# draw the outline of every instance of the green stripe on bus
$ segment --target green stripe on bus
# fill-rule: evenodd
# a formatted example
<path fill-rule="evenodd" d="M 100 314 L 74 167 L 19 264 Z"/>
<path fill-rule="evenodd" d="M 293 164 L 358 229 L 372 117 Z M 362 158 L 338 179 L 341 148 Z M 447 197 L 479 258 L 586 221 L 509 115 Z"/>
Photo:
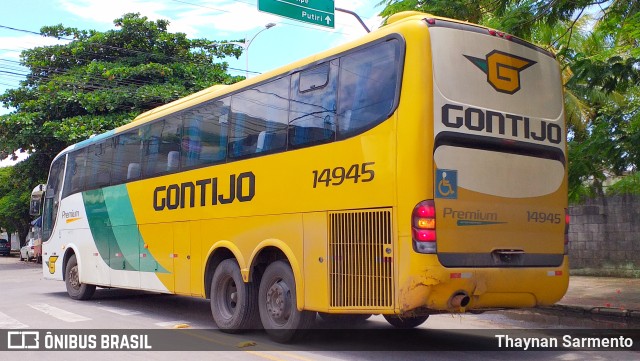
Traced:
<path fill-rule="evenodd" d="M 83 192 L 83 198 L 91 230 L 99 252 L 104 261 L 113 269 L 120 270 L 135 270 L 145 272 L 167 272 L 144 247 L 144 241 L 139 231 L 127 190 L 126 185 L 120 185 L 97 190 Z"/>
<path fill-rule="evenodd" d="M 116 244 L 114 235 L 110 227 L 107 226 L 109 218 L 104 201 L 102 190 L 91 190 L 82 193 L 84 204 L 89 226 L 98 251 L 105 263 L 109 265 L 110 244 Z"/>

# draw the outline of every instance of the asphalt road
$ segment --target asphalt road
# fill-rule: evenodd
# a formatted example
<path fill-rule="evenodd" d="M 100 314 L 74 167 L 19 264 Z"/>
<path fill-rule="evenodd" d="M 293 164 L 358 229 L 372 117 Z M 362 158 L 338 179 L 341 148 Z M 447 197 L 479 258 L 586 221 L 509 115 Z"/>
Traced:
<path fill-rule="evenodd" d="M 200 360 L 294 360 L 298 361 L 321 360 L 450 360 L 466 359 L 479 360 L 510 360 L 516 358 L 523 360 L 560 360 L 601 359 L 638 360 L 640 356 L 638 352 L 584 351 L 573 349 L 554 351 L 480 351 L 495 347 L 497 334 L 533 329 L 564 330 L 569 334 L 577 329 L 626 329 L 629 325 L 613 319 L 594 320 L 531 310 L 486 313 L 481 315 L 434 315 L 418 329 L 404 332 L 393 329 L 381 316 L 375 316 L 355 329 L 336 329 L 320 322 L 318 327 L 323 329 L 292 345 L 273 344 L 263 331 L 258 330 L 238 335 L 223 334 L 216 329 L 211 317 L 208 300 L 136 291 L 112 289 L 98 289 L 93 299 L 86 301 L 74 301 L 67 296 L 64 283 L 43 280 L 41 266 L 34 263 L 21 262 L 15 257 L 0 257 L 0 329 L 22 330 L 76 330 L 80 332 L 92 332 L 96 330 L 144 330 L 171 335 L 166 344 L 180 340 L 193 341 L 196 346 L 190 350 L 168 352 L 164 351 L 0 351 L 0 360 L 25 360 L 53 357 L 69 360 L 110 360 L 116 357 L 123 360 L 172 360 L 179 359 Z M 203 345 L 208 349 L 221 351 L 191 351 Z"/>

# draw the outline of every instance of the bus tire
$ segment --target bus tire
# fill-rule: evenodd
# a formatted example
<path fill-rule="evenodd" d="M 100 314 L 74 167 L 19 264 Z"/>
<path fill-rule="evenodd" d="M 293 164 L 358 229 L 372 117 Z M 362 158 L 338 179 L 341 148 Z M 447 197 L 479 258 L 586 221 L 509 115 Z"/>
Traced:
<path fill-rule="evenodd" d="M 272 263 L 267 267 L 261 279 L 259 293 L 259 308 L 262 324 L 271 339 L 277 342 L 284 343 L 292 342 L 303 335 L 305 330 L 311 327 L 315 319 L 316 312 L 304 311 L 298 311 L 296 303 L 296 286 L 294 276 L 291 267 L 287 262 L 280 260 Z"/>
<path fill-rule="evenodd" d="M 95 285 L 85 284 L 80 283 L 79 278 L 79 271 L 76 256 L 74 253 L 69 259 L 66 266 L 65 271 L 65 282 L 67 291 L 69 295 L 72 299 L 79 300 L 86 300 L 90 299 L 93 295 L 95 291 L 96 287 Z"/>
<path fill-rule="evenodd" d="M 258 287 L 254 282 L 244 283 L 238 263 L 232 259 L 226 259 L 219 264 L 214 273 L 211 284 L 211 310 L 214 321 L 220 330 L 227 333 L 235 333 L 248 329 L 255 328 L 258 324 L 258 299 L 257 301 Z"/>
<path fill-rule="evenodd" d="M 392 315 L 383 315 L 387 322 L 393 326 L 400 329 L 411 329 L 419 326 L 425 322 L 428 318 L 428 315 L 424 316 L 406 317 L 400 317 Z"/>

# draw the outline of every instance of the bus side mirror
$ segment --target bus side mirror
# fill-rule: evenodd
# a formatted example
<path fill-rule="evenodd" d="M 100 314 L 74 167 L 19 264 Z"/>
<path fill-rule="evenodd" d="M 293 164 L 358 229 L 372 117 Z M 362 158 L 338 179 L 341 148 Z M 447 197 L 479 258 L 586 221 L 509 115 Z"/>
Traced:
<path fill-rule="evenodd" d="M 29 213 L 31 216 L 35 216 L 40 215 L 41 203 L 41 198 L 33 199 L 32 197 L 30 204 L 30 211 Z"/>

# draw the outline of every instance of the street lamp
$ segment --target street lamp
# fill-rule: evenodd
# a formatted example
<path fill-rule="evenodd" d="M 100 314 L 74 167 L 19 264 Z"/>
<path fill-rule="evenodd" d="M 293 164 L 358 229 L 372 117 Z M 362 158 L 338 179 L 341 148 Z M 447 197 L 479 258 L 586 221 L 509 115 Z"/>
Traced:
<path fill-rule="evenodd" d="M 243 48 L 245 52 L 246 66 L 246 71 L 245 76 L 248 80 L 249 58 L 249 47 L 257 36 L 262 32 L 275 26 L 275 23 L 269 23 L 264 26 L 264 28 L 259 31 L 248 40 L 245 38 L 244 42 L 229 42 L 219 43 L 216 45 L 222 45 L 231 44 L 239 46 Z"/>

